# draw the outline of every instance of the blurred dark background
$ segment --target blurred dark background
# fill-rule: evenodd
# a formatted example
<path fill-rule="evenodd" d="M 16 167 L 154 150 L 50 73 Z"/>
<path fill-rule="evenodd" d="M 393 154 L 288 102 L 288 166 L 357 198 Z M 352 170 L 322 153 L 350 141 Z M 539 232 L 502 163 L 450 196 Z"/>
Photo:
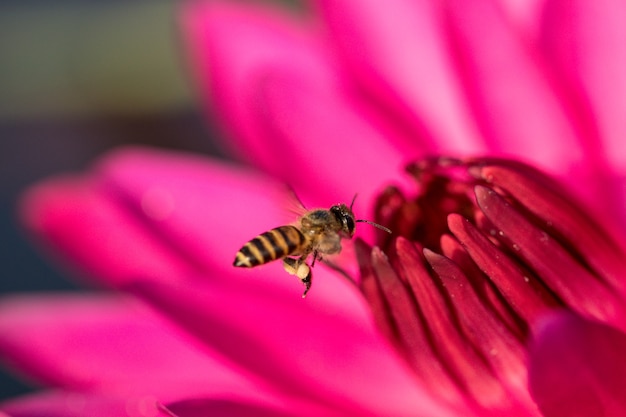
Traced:
<path fill-rule="evenodd" d="M 0 200 L 0 251 L 2 272 L 0 294 L 33 291 L 74 290 L 76 286 L 42 258 L 20 229 L 15 213 L 17 196 L 32 183 L 54 174 L 84 169 L 95 158 L 109 149 L 126 144 L 140 144 L 218 154 L 210 128 L 200 114 L 185 76 L 185 69 L 175 20 L 176 2 L 161 0 L 106 1 L 102 0 L 43 1 L 5 0 L 0 5 Z M 0 367 L 0 400 L 34 390 Z"/>

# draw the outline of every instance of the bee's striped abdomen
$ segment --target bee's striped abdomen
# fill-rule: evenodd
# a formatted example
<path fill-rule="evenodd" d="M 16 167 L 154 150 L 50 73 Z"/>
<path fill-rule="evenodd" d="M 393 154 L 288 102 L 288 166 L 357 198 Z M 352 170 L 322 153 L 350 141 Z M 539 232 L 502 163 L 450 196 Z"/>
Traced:
<path fill-rule="evenodd" d="M 305 239 L 301 232 L 294 226 L 282 226 L 264 233 L 256 237 L 244 245 L 236 255 L 234 266 L 243 267 L 252 267 L 270 262 L 292 254 L 298 250 L 304 244 Z"/>

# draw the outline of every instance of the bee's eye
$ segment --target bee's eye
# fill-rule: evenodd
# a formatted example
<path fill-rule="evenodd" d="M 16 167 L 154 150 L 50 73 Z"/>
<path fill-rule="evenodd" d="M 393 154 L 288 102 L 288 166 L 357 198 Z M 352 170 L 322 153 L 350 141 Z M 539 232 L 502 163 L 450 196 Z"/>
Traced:
<path fill-rule="evenodd" d="M 344 218 L 344 223 L 351 236 L 354 233 L 355 225 L 354 221 L 351 216 L 347 215 Z"/>

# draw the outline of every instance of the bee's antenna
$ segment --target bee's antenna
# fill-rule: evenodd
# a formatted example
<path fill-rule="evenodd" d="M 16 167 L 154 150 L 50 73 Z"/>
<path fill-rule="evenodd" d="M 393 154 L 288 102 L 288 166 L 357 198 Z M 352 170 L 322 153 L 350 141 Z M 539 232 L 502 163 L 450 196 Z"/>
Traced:
<path fill-rule="evenodd" d="M 353 198 L 351 203 L 349 207 L 352 212 L 353 205 L 355 201 L 357 196 L 358 196 L 358 193 L 356 193 Z"/>
<path fill-rule="evenodd" d="M 374 222 L 362 219 L 359 219 L 355 221 L 358 222 L 363 222 L 371 225 L 390 234 L 393 232 L 388 228 Z"/>

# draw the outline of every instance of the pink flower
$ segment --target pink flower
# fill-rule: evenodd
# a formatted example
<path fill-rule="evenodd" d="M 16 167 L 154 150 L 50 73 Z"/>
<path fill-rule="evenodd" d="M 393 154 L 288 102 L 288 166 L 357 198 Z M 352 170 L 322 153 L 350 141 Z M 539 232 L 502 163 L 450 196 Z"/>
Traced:
<path fill-rule="evenodd" d="M 258 6 L 189 2 L 181 9 L 184 37 L 200 93 L 229 140 L 223 145 L 254 168 L 188 155 L 138 148 L 123 149 L 106 156 L 87 173 L 48 180 L 27 191 L 20 209 L 25 226 L 66 266 L 114 292 L 7 296 L 0 305 L 0 350 L 9 367 L 39 383 L 56 389 L 2 403 L 0 410 L 10 416 L 63 415 L 193 416 L 200 415 L 357 416 L 486 415 L 553 416 L 626 415 L 625 364 L 623 250 L 559 185 L 527 165 L 491 157 L 509 155 L 526 160 L 560 178 L 618 234 L 624 232 L 623 146 L 626 124 L 621 114 L 626 98 L 626 7 L 618 2 L 496 2 L 482 0 L 433 2 L 385 2 L 320 1 L 312 5 L 316 18 Z M 289 221 L 282 213 L 287 182 L 309 207 L 348 202 L 358 191 L 354 212 L 394 228 L 393 242 L 362 226 L 357 230 L 358 267 L 348 254 L 339 259 L 358 286 L 328 268 L 315 266 L 313 288 L 305 301 L 300 298 L 301 284 L 276 262 L 249 271 L 231 267 L 235 251 L 253 235 Z M 460 159 L 423 159 L 431 153 L 452 153 Z M 467 159 L 469 153 L 489 153 L 488 159 Z M 405 176 L 399 168 L 418 158 Z"/>

